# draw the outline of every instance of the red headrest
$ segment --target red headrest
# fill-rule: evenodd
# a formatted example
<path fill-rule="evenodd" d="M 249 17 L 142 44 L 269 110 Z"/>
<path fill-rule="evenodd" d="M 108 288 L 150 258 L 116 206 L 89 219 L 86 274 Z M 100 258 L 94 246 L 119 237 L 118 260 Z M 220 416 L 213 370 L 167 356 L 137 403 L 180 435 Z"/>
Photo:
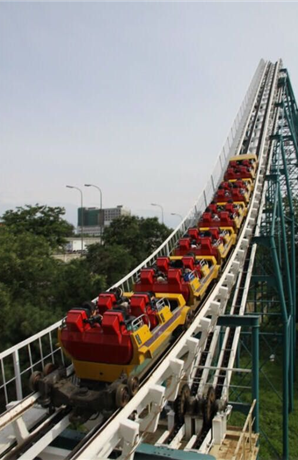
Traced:
<path fill-rule="evenodd" d="M 143 268 L 140 273 L 140 277 L 141 283 L 152 284 L 154 279 L 154 271 L 153 269 L 149 269 Z"/>
<path fill-rule="evenodd" d="M 219 232 L 218 228 L 209 228 L 210 233 L 211 233 L 213 238 L 218 239 L 219 237 Z"/>
<path fill-rule="evenodd" d="M 181 270 L 179 269 L 169 269 L 168 274 L 168 283 L 169 285 L 174 284 L 180 284 L 181 280 Z"/>
<path fill-rule="evenodd" d="M 131 297 L 131 300 L 130 304 L 131 308 L 135 308 L 136 307 L 140 308 L 145 311 L 146 303 L 148 303 L 148 296 L 146 295 L 135 295 Z"/>
<path fill-rule="evenodd" d="M 182 262 L 185 268 L 190 268 L 188 269 L 194 270 L 194 258 L 191 256 L 185 256 L 182 258 Z"/>
<path fill-rule="evenodd" d="M 226 211 L 221 211 L 219 214 L 219 216 L 221 220 L 224 219 L 228 219 L 229 217 L 229 213 Z"/>
<path fill-rule="evenodd" d="M 226 197 L 225 196 L 225 194 L 226 190 L 220 189 L 222 190 L 218 190 L 217 195 L 217 197 L 218 199 Z"/>
<path fill-rule="evenodd" d="M 201 240 L 201 248 L 202 250 L 206 250 L 211 251 L 212 249 L 211 242 L 211 238 L 209 237 L 203 237 Z"/>
<path fill-rule="evenodd" d="M 211 223 L 211 220 L 212 216 L 210 212 L 207 212 L 203 213 L 202 217 L 202 221 L 204 222 L 208 222 Z"/>
<path fill-rule="evenodd" d="M 123 316 L 121 312 L 112 312 L 108 311 L 104 313 L 102 323 L 101 323 L 103 330 L 105 334 L 115 334 L 119 335 L 121 332 L 121 327 L 120 322 L 123 322 L 124 320 Z"/>
<path fill-rule="evenodd" d="M 192 238 L 197 239 L 199 235 L 198 234 L 198 229 L 196 228 L 192 228 L 188 230 L 188 233 Z"/>
<path fill-rule="evenodd" d="M 168 271 L 169 263 L 169 258 L 167 257 L 158 257 L 156 261 L 157 268 L 161 271 L 166 273 Z"/>
<path fill-rule="evenodd" d="M 97 305 L 100 307 L 106 307 L 106 309 L 111 309 L 114 303 L 116 303 L 116 298 L 114 294 L 108 293 L 101 293 L 98 298 Z"/>
<path fill-rule="evenodd" d="M 85 319 L 87 319 L 87 315 L 85 310 L 81 310 L 71 309 L 67 314 L 66 322 L 68 330 L 71 332 L 81 332 L 85 329 L 85 325 L 83 321 Z"/>
<path fill-rule="evenodd" d="M 190 249 L 190 239 L 188 238 L 181 238 L 179 241 L 179 248 L 182 249 L 186 250 Z"/>

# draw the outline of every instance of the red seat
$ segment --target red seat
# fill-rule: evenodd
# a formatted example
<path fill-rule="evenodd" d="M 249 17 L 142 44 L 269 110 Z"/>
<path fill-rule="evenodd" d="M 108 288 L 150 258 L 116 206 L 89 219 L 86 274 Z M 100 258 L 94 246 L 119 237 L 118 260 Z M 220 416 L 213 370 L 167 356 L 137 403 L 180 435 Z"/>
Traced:
<path fill-rule="evenodd" d="M 180 288 L 181 282 L 181 270 L 179 269 L 170 269 L 168 273 L 168 282 L 169 286 L 179 286 Z"/>
<path fill-rule="evenodd" d="M 220 226 L 227 227 L 233 227 L 234 229 L 235 225 L 236 225 L 234 220 L 229 217 L 229 213 L 227 211 L 223 211 L 219 213 L 220 221 Z"/>
<path fill-rule="evenodd" d="M 184 267 L 189 269 L 193 271 L 194 269 L 194 258 L 191 256 L 185 256 L 183 257 L 182 258 L 182 262 Z"/>
<path fill-rule="evenodd" d="M 181 238 L 179 241 L 179 249 L 186 251 L 188 251 L 190 249 L 191 243 L 189 238 Z"/>
<path fill-rule="evenodd" d="M 188 235 L 189 233 L 190 237 L 196 240 L 197 240 L 199 236 L 198 231 L 198 229 L 196 228 L 192 228 L 188 230 Z"/>
<path fill-rule="evenodd" d="M 102 315 L 108 310 L 112 309 L 113 306 L 116 302 L 116 298 L 114 294 L 110 293 L 103 293 L 98 296 L 97 306 L 98 306 L 99 313 Z"/>
<path fill-rule="evenodd" d="M 214 227 L 213 228 L 209 228 L 209 232 L 211 233 L 213 239 L 218 240 L 220 238 L 219 233 L 219 229 Z"/>
<path fill-rule="evenodd" d="M 106 312 L 104 313 L 101 325 L 105 334 L 112 335 L 116 335 L 120 336 L 121 334 L 121 326 L 124 321 L 123 314 L 120 312 L 113 311 L 111 312 Z"/>
<path fill-rule="evenodd" d="M 146 314 L 146 304 L 148 301 L 148 296 L 146 295 L 135 295 L 131 297 L 130 305 L 131 309 L 131 312 L 132 316 L 136 316 L 137 317 L 143 314 Z"/>
<path fill-rule="evenodd" d="M 136 294 L 131 297 L 131 313 L 132 315 L 137 317 L 141 315 L 142 314 L 147 314 L 150 322 L 150 324 L 152 330 L 155 326 L 156 328 L 157 322 L 156 311 L 152 310 L 152 309 L 149 302 L 149 296 L 146 294 Z M 146 316 L 143 319 L 145 324 L 148 324 L 148 320 Z"/>
<path fill-rule="evenodd" d="M 227 203 L 225 206 L 225 211 L 229 212 L 230 213 L 239 215 L 239 211 L 238 210 L 233 203 Z"/>
<path fill-rule="evenodd" d="M 214 199 L 218 202 L 225 202 L 231 199 L 232 199 L 232 197 L 231 192 L 225 189 L 220 189 L 216 194 Z"/>
<path fill-rule="evenodd" d="M 82 332 L 85 330 L 86 326 L 87 325 L 89 329 L 90 329 L 90 325 L 88 325 L 83 320 L 88 318 L 86 312 L 87 311 L 81 310 L 72 309 L 67 313 L 66 322 L 67 328 L 69 332 Z"/>
<path fill-rule="evenodd" d="M 217 213 L 217 205 L 215 203 L 211 203 L 207 208 L 205 212 Z M 207 210 L 208 208 L 208 212 Z"/>
<path fill-rule="evenodd" d="M 142 284 L 146 284 L 150 285 L 153 283 L 154 277 L 154 269 L 148 269 L 144 268 L 143 270 L 142 268 L 140 275 L 140 279 Z"/>
<path fill-rule="evenodd" d="M 238 202 L 247 202 L 247 200 L 243 194 L 241 193 L 240 189 L 233 189 L 232 196 L 233 201 Z"/>
<path fill-rule="evenodd" d="M 158 257 L 156 261 L 156 263 L 158 270 L 164 273 L 167 273 L 169 266 L 169 258 L 167 257 Z"/>
<path fill-rule="evenodd" d="M 212 223 L 212 216 L 211 212 L 207 212 L 203 213 L 202 217 L 199 223 L 199 226 L 206 227 L 210 227 Z"/>

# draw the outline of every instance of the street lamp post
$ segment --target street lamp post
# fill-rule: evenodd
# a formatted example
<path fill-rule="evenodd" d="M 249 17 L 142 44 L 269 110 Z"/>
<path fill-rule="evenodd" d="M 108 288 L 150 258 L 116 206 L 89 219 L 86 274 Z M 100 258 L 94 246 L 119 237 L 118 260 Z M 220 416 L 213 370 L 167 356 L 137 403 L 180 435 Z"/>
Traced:
<path fill-rule="evenodd" d="M 171 213 L 171 215 L 176 216 L 178 216 L 181 220 L 182 222 L 183 219 L 182 215 L 181 215 L 177 213 Z"/>
<path fill-rule="evenodd" d="M 102 191 L 98 186 L 91 184 L 84 184 L 85 187 L 93 187 L 97 189 L 100 193 L 100 212 L 102 212 Z M 102 234 L 102 227 L 100 224 L 100 234 Z"/>
<path fill-rule="evenodd" d="M 161 210 L 162 220 L 162 224 L 164 224 L 164 212 L 163 208 L 160 204 L 152 203 L 151 204 L 152 206 L 156 206 L 160 208 Z"/>
<path fill-rule="evenodd" d="M 79 191 L 81 196 L 81 215 L 82 219 L 81 226 L 81 252 L 83 253 L 84 248 L 83 231 L 84 218 L 83 201 L 83 193 L 81 189 L 75 186 L 67 185 L 65 186 L 68 188 L 75 189 Z"/>

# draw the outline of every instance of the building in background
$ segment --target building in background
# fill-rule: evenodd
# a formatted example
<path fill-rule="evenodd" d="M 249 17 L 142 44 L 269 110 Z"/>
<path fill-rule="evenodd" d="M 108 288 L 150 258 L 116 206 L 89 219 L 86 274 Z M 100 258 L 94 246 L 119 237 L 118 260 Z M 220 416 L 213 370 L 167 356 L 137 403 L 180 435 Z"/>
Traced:
<path fill-rule="evenodd" d="M 110 208 L 102 209 L 93 207 L 91 208 L 78 208 L 78 223 L 77 230 L 80 234 L 83 225 L 83 233 L 91 235 L 101 235 L 103 231 L 104 227 L 109 226 L 112 221 L 117 218 L 121 216 L 131 216 L 131 211 L 125 208 L 121 205 L 114 208 Z"/>
<path fill-rule="evenodd" d="M 80 253 L 82 252 L 81 247 L 81 238 L 79 237 L 69 237 L 65 239 L 67 240 L 67 242 L 65 246 L 65 249 L 66 253 Z M 83 251 L 86 251 L 88 247 L 89 246 L 93 244 L 97 244 L 101 243 L 101 238 L 99 237 L 86 237 L 85 235 L 83 243 Z"/>

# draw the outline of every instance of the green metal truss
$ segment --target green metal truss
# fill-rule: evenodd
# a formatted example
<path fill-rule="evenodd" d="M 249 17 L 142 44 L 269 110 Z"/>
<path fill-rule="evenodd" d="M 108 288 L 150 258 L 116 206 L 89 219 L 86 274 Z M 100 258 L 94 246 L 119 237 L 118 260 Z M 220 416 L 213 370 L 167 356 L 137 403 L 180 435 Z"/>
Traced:
<path fill-rule="evenodd" d="M 265 180 L 265 201 L 258 236 L 253 238 L 253 242 L 258 244 L 257 253 L 248 298 L 248 314 L 257 313 L 260 317 L 260 354 L 259 371 L 261 379 L 266 382 L 266 387 L 275 393 L 282 405 L 282 436 L 283 446 L 282 459 L 289 460 L 289 414 L 293 409 L 296 341 L 296 262 L 295 247 L 298 241 L 295 235 L 297 229 L 295 221 L 298 217 L 298 109 L 287 69 L 281 69 L 278 84 L 278 101 L 275 106 L 276 112 L 276 121 L 274 131 L 269 139 L 271 156 Z M 240 352 L 241 354 L 241 367 L 255 365 L 251 350 L 252 340 L 251 333 L 244 330 L 241 334 L 237 355 L 236 367 L 240 367 Z M 235 377 L 236 385 L 231 388 L 230 397 L 240 402 L 247 397 L 249 388 L 252 383 L 256 395 L 255 382 L 247 383 L 250 374 Z M 282 367 L 282 387 L 278 388 L 278 382 L 269 377 L 270 361 L 276 360 Z M 270 433 L 265 433 L 260 422 L 260 433 L 267 440 L 277 458 L 281 458 L 270 439 Z M 262 415 L 262 403 L 259 411 Z"/>
<path fill-rule="evenodd" d="M 258 250 L 252 282 L 254 293 L 255 312 L 259 313 L 262 317 L 262 323 L 261 334 L 267 331 L 267 343 L 271 348 L 270 341 L 275 334 L 275 345 L 281 341 L 276 341 L 276 333 L 282 338 L 282 359 L 283 377 L 282 394 L 283 416 L 283 459 L 289 459 L 289 414 L 293 409 L 296 337 L 296 275 L 295 236 L 295 215 L 298 209 L 298 110 L 287 69 L 281 69 L 278 85 L 281 96 L 276 106 L 277 110 L 277 121 L 275 131 L 270 138 L 272 153 L 271 161 L 266 180 L 266 199 L 260 227 L 260 235 L 253 240 L 258 244 Z"/>

